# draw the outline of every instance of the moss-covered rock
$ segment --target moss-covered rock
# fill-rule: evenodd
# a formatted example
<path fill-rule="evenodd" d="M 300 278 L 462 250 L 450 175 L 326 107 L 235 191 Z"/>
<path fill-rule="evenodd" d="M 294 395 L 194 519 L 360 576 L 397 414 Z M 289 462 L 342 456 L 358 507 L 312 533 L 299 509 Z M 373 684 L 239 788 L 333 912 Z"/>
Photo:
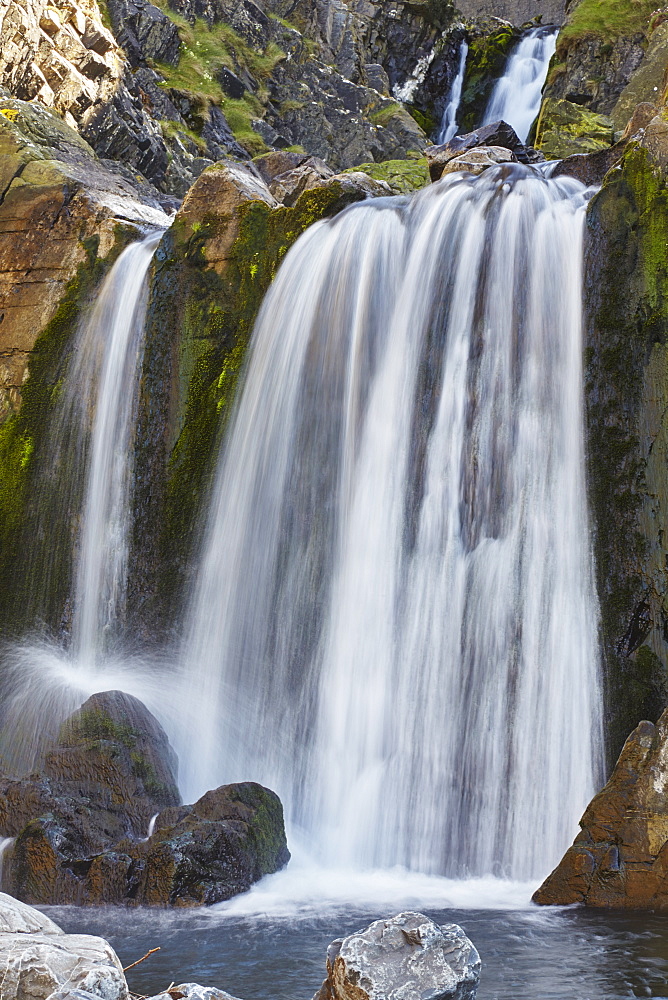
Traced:
<path fill-rule="evenodd" d="M 548 159 L 564 158 L 577 153 L 591 153 L 608 147 L 614 142 L 614 129 L 610 119 L 564 100 L 558 100 L 547 98 L 543 102 L 536 126 L 534 144 Z"/>
<path fill-rule="evenodd" d="M 250 336 L 261 302 L 286 252 L 303 231 L 318 220 L 333 215 L 366 193 L 355 184 L 334 176 L 320 187 L 303 192 L 293 207 L 277 206 L 268 191 L 249 187 L 233 196 L 229 189 L 233 167 L 206 170 L 157 250 L 152 290 L 148 310 L 145 361 L 141 384 L 138 439 L 141 443 L 136 465 L 133 572 L 130 582 L 131 602 L 136 606 L 150 602 L 145 615 L 156 623 L 172 617 L 166 610 L 178 596 L 188 572 L 204 497 L 214 469 L 220 438 L 228 419 Z M 198 187 L 208 195 L 200 198 Z"/>
<path fill-rule="evenodd" d="M 601 629 L 606 681 L 606 708 L 610 763 L 615 760 L 627 733 L 642 719 L 656 720 L 666 704 L 668 669 L 668 367 L 666 336 L 668 328 L 668 258 L 665 251 L 668 228 L 668 192 L 663 176 L 646 151 L 632 144 L 618 169 L 612 170 L 588 209 L 586 251 L 586 394 L 590 499 L 594 519 L 597 581 L 601 612 Z"/>
<path fill-rule="evenodd" d="M 386 182 L 394 194 L 407 194 L 426 186 L 430 181 L 428 167 L 426 158 L 422 157 L 416 159 L 400 160 L 391 160 L 378 163 L 366 163 L 343 173 L 361 172 L 366 174 L 374 179 Z"/>

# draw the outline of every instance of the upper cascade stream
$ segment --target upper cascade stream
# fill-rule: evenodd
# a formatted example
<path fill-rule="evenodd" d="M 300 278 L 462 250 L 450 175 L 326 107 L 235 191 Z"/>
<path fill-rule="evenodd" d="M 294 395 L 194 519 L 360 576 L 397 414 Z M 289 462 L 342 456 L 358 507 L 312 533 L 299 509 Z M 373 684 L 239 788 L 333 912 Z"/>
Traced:
<path fill-rule="evenodd" d="M 550 61 L 555 51 L 558 27 L 539 27 L 530 30 L 521 40 L 509 58 L 506 71 L 496 84 L 485 113 L 482 125 L 504 120 L 513 127 L 521 142 L 526 142 L 532 125 L 540 110 L 542 89 L 547 77 Z"/>
<path fill-rule="evenodd" d="M 437 139 L 437 143 L 446 143 L 457 134 L 458 125 L 457 118 L 460 105 L 468 52 L 468 43 L 464 38 L 460 45 L 458 71 L 453 81 L 448 101 L 446 105 Z"/>
<path fill-rule="evenodd" d="M 386 198 L 357 205 L 309 229 L 287 255 L 262 307 L 252 341 L 245 382 L 220 456 L 202 559 L 182 649 L 180 757 L 186 799 L 222 781 L 255 779 L 275 789 L 322 862 L 363 867 L 400 865 L 428 873 L 536 878 L 557 862 L 600 778 L 601 718 L 597 642 L 598 610 L 594 591 L 585 487 L 582 404 L 582 241 L 588 191 L 578 182 L 519 165 L 502 165 L 476 177 L 456 173 L 410 198 Z"/>
<path fill-rule="evenodd" d="M 41 638 L 13 648 L 8 657 L 8 667 L 4 679 L 2 755 L 19 767 L 34 759 L 42 741 L 89 693 L 109 685 L 113 674 L 109 663 L 125 614 L 138 380 L 143 357 L 148 268 L 163 231 L 158 231 L 125 248 L 102 284 L 88 318 L 81 324 L 63 380 L 50 439 L 50 461 L 40 480 L 40 496 L 49 498 L 37 530 L 35 549 L 39 578 L 34 580 L 35 589 L 48 594 L 62 565 L 71 561 L 73 572 L 67 639 L 57 645 Z M 76 535 L 61 529 L 70 522 L 78 526 Z M 59 551 L 62 546 L 69 550 L 63 558 Z"/>

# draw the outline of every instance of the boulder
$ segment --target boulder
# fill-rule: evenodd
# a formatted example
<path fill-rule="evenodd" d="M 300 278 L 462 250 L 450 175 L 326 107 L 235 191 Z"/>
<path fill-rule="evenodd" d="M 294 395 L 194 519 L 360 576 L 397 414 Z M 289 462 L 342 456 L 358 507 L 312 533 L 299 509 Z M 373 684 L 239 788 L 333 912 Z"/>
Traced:
<path fill-rule="evenodd" d="M 275 793 L 254 782 L 222 786 L 203 795 L 173 826 L 166 826 L 162 815 L 156 820 L 156 829 L 146 845 L 143 877 L 136 898 L 141 903 L 186 906 L 216 903 L 248 890 L 255 881 L 284 867 L 290 858 L 285 836 L 282 806 Z M 167 820 L 175 817 L 171 810 Z"/>
<path fill-rule="evenodd" d="M 442 176 L 456 172 L 465 172 L 477 175 L 492 166 L 502 163 L 518 163 L 516 156 L 510 150 L 496 146 L 488 147 L 480 147 L 449 160 L 444 166 Z"/>
<path fill-rule="evenodd" d="M 456 924 L 438 925 L 422 914 L 408 911 L 386 920 L 377 920 L 368 927 L 330 945 L 327 954 L 327 978 L 314 1000 L 432 1000 L 463 1000 L 474 997 L 477 989 L 481 963 L 477 951 L 462 929 Z"/>
<path fill-rule="evenodd" d="M 522 144 L 512 127 L 505 122 L 501 121 L 482 127 L 464 135 L 456 136 L 447 143 L 426 148 L 425 153 L 427 158 L 431 180 L 436 182 L 445 171 L 446 164 L 480 147 L 492 147 L 505 149 L 513 153 L 512 161 L 527 163 L 540 161 L 545 158 L 533 149 Z"/>
<path fill-rule="evenodd" d="M 668 709 L 655 725 L 646 721 L 641 722 L 628 738 L 609 781 L 590 803 L 580 821 L 581 831 L 556 868 L 533 895 L 534 902 L 543 905 L 564 905 L 578 902 L 589 906 L 646 909 L 668 909 L 668 737 Z"/>
<path fill-rule="evenodd" d="M 58 926 L 38 911 L 0 892 L 0 968 L 2 972 L 0 983 L 2 1000 L 46 1000 L 50 998 L 68 1000 L 81 992 L 86 1000 L 90 997 L 102 1000 L 128 1000 L 129 994 L 122 966 L 110 945 L 101 938 L 88 935 L 65 935 Z"/>
<path fill-rule="evenodd" d="M 88 781 L 91 772 L 85 762 L 95 755 L 112 759 L 116 768 L 122 769 L 128 780 L 134 779 L 133 797 L 147 799 L 152 807 L 178 805 L 181 801 L 177 783 L 177 758 L 162 727 L 155 718 L 137 698 L 120 691 L 112 691 L 92 695 L 62 726 L 57 746 L 47 757 L 45 775 L 63 782 L 76 783 L 79 789 Z M 97 760 L 92 768 L 93 780 L 102 784 L 105 780 L 101 762 Z"/>

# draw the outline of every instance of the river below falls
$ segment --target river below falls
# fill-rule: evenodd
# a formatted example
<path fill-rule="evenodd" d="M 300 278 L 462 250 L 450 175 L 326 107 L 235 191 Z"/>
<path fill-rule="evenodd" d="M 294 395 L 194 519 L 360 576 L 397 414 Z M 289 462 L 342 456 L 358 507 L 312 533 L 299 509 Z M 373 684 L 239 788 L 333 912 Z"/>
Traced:
<path fill-rule="evenodd" d="M 265 878 L 250 893 L 214 907 L 189 910 L 52 907 L 43 909 L 67 932 L 98 934 L 110 941 L 125 967 L 156 946 L 161 949 L 127 974 L 131 991 L 149 997 L 175 983 L 192 981 L 215 986 L 245 1000 L 311 1000 L 324 978 L 326 948 L 332 940 L 405 909 L 418 909 L 439 923 L 460 923 L 478 949 L 483 962 L 478 1000 L 619 1000 L 637 997 L 668 998 L 668 915 L 588 910 L 580 907 L 538 908 L 529 903 L 531 887 L 488 878 L 462 882 L 397 872 L 358 875 L 342 872 L 311 873 L 304 870 Z"/>

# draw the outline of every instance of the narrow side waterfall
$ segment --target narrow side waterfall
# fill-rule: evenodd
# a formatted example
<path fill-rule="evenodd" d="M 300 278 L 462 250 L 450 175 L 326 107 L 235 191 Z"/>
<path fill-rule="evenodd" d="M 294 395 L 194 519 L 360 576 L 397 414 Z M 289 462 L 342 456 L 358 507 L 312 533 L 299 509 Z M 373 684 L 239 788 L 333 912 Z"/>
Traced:
<path fill-rule="evenodd" d="M 448 102 L 445 108 L 437 139 L 437 143 L 446 143 L 457 134 L 458 125 L 457 117 L 461 101 L 461 97 L 468 53 L 468 43 L 464 38 L 460 46 L 458 70 L 451 89 Z"/>
<path fill-rule="evenodd" d="M 558 28 L 538 27 L 529 31 L 521 40 L 510 57 L 505 74 L 497 82 L 485 113 L 483 124 L 504 120 L 513 127 L 522 142 L 526 142 L 532 125 L 540 110 L 542 88 L 546 80 L 550 61 L 555 51 Z"/>
<path fill-rule="evenodd" d="M 3 676 L 1 756 L 20 770 L 35 757 L 42 739 L 58 729 L 59 723 L 93 691 L 116 686 L 132 689 L 109 670 L 108 658 L 118 640 L 125 607 L 131 489 L 138 382 L 143 353 L 148 267 L 163 232 L 156 232 L 124 249 L 103 283 L 88 319 L 80 328 L 62 384 L 47 451 L 52 458 L 39 489 L 56 497 L 55 507 L 46 505 L 47 517 L 56 518 L 56 540 L 52 525 L 38 524 L 35 549 L 48 549 L 40 554 L 41 586 L 47 591 L 60 564 L 49 548 L 60 545 L 73 548 L 73 568 L 70 636 L 57 644 L 49 640 L 31 640 L 9 651 Z M 99 674 L 104 662 L 104 680 Z"/>
<path fill-rule="evenodd" d="M 158 232 L 127 248 L 119 258 L 100 291 L 93 313 L 85 327 L 67 383 L 66 408 L 71 412 L 75 405 L 86 408 L 79 413 L 94 413 L 87 464 L 87 476 L 74 599 L 72 646 L 74 658 L 92 667 L 104 653 L 106 642 L 125 610 L 131 485 L 134 447 L 133 433 L 138 379 L 143 354 L 148 268 L 162 233 Z"/>
<path fill-rule="evenodd" d="M 581 367 L 581 287 L 583 223 L 589 193 L 573 178 L 550 179 L 530 167 L 505 165 L 474 176 L 454 174 L 412 197 L 365 202 L 307 230 L 287 256 L 258 317 L 244 387 L 220 458 L 199 582 L 195 591 L 183 653 L 181 774 L 187 798 L 224 781 L 256 779 L 279 791 L 292 824 L 301 827 L 323 861 L 363 867 L 401 865 L 427 873 L 534 878 L 557 863 L 599 778 L 600 726 L 597 625 L 584 478 Z"/>

